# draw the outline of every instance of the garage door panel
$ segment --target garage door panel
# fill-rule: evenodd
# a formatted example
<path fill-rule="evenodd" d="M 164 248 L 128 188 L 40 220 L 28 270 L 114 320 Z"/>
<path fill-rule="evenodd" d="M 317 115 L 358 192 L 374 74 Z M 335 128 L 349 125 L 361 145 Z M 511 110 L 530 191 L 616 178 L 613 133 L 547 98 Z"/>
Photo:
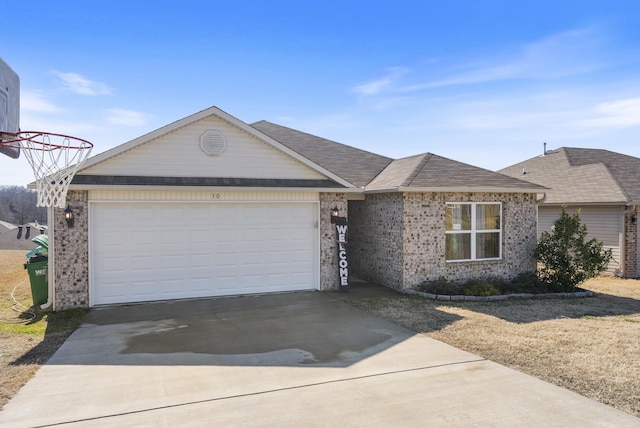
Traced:
<path fill-rule="evenodd" d="M 185 280 L 176 279 L 170 280 L 166 279 L 161 282 L 162 292 L 163 295 L 169 297 L 173 295 L 180 297 L 184 294 L 184 286 Z"/>
<path fill-rule="evenodd" d="M 124 284 L 124 291 L 130 293 L 132 297 L 137 298 L 144 300 L 147 298 L 153 297 L 156 293 L 157 285 L 155 281 L 143 280 L 131 280 L 126 284 Z M 130 287 L 127 287 L 128 284 Z"/>
<path fill-rule="evenodd" d="M 91 304 L 104 304 L 279 291 L 317 289 L 318 271 L 317 240 L 317 204 L 309 203 L 180 204 L 168 203 L 92 203 L 91 208 Z"/>

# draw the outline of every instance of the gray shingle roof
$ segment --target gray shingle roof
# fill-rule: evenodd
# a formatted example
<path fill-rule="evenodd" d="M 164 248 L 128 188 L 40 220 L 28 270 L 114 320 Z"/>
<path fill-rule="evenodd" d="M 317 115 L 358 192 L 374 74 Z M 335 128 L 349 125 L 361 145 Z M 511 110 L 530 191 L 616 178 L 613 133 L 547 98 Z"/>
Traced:
<path fill-rule="evenodd" d="M 525 191 L 538 190 L 542 193 L 545 189 L 529 182 L 456 161 L 430 153 L 405 158 L 394 161 L 377 177 L 367 186 L 367 190 L 377 190 L 397 188 L 434 189 L 444 190 L 449 189 L 455 190 L 467 189 L 471 192 L 475 189 L 484 191 L 492 189 L 501 190 Z"/>
<path fill-rule="evenodd" d="M 250 125 L 252 127 L 333 173 L 358 187 L 363 187 L 382 171 L 385 167 L 391 163 L 392 159 L 299 131 L 265 121 L 260 121 Z"/>
<path fill-rule="evenodd" d="M 546 189 L 528 182 L 428 153 L 395 160 L 379 155 L 265 121 L 261 121 L 250 125 L 254 128 L 326 169 L 359 187 L 366 187 L 366 190 L 391 190 L 401 188 L 432 189 L 445 190 L 476 189 L 485 191 L 491 189 L 521 191 L 542 191 Z"/>
<path fill-rule="evenodd" d="M 556 150 L 547 151 L 547 155 L 535 157 L 503 169 L 499 172 L 551 188 L 544 203 L 606 203 L 625 204 L 640 201 L 640 158 L 600 149 L 560 148 Z"/>

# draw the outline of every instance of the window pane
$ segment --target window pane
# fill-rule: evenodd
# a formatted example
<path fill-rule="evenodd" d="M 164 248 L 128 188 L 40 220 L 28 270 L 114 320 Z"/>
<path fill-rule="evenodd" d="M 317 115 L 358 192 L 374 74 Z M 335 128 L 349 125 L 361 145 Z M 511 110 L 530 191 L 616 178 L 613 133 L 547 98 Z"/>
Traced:
<path fill-rule="evenodd" d="M 459 234 L 446 234 L 446 260 L 467 260 L 471 258 L 471 235 L 467 233 L 463 233 Z"/>
<path fill-rule="evenodd" d="M 500 244 L 499 239 L 500 235 L 497 231 L 493 233 L 477 233 L 476 238 L 476 259 L 496 258 L 500 258 Z"/>
<path fill-rule="evenodd" d="M 476 230 L 498 230 L 501 228 L 500 209 L 500 204 L 478 204 L 476 207 Z"/>
<path fill-rule="evenodd" d="M 471 204 L 447 204 L 446 211 L 446 231 L 457 230 L 471 230 Z"/>

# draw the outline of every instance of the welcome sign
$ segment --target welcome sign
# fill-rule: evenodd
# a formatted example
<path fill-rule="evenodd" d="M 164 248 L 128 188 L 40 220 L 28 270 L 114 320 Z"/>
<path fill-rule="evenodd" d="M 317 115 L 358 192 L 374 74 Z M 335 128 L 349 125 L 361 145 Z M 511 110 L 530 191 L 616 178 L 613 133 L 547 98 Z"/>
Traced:
<path fill-rule="evenodd" d="M 336 226 L 336 230 L 338 253 L 339 284 L 340 291 L 348 291 L 349 287 L 349 273 L 348 269 L 347 244 L 347 230 L 348 232 L 347 219 L 344 217 L 337 217 L 334 221 Z"/>

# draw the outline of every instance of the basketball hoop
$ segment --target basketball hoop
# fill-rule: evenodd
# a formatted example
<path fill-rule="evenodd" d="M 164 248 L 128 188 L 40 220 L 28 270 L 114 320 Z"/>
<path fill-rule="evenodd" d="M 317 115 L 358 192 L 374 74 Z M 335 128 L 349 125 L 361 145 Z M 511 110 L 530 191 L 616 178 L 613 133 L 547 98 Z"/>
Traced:
<path fill-rule="evenodd" d="M 75 174 L 88 157 L 94 145 L 86 140 L 60 134 L 28 131 L 14 134 L 3 134 L 10 139 L 0 141 L 0 147 L 4 147 L 16 149 L 22 149 L 22 153 L 27 159 L 33 170 L 36 181 L 36 185 L 38 193 L 37 206 L 42 207 L 56 206 L 63 209 L 67 206 L 66 199 L 68 188 Z"/>

